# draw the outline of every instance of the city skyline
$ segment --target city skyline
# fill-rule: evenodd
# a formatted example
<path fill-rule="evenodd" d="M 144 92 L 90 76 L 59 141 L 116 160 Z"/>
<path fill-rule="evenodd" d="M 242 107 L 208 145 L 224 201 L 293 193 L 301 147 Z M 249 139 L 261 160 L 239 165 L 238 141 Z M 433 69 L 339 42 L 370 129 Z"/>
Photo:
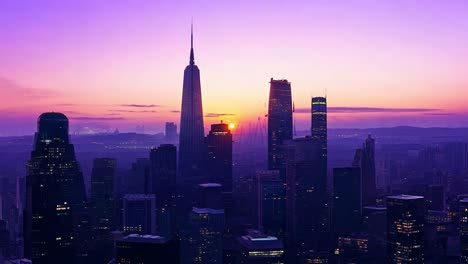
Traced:
<path fill-rule="evenodd" d="M 210 124 L 222 121 L 245 125 L 266 114 L 268 80 L 286 78 L 291 82 L 292 96 L 296 107 L 294 117 L 298 130 L 307 130 L 310 117 L 309 104 L 311 96 L 328 96 L 329 127 L 382 127 L 403 125 L 464 127 L 468 120 L 464 91 L 468 82 L 462 71 L 467 65 L 468 52 L 464 48 L 468 42 L 468 23 L 464 18 L 465 3 L 461 1 L 431 1 L 423 5 L 400 1 L 357 1 L 342 3 L 296 1 L 286 4 L 280 2 L 232 3 L 186 2 L 183 9 L 171 3 L 155 2 L 100 4 L 91 2 L 41 3 L 0 2 L 0 33 L 8 40 L 0 43 L 0 89 L 2 93 L 0 119 L 3 124 L 0 135 L 16 135 L 33 134 L 35 118 L 44 111 L 64 112 L 71 120 L 71 132 L 86 128 L 90 131 L 135 131 L 135 127 L 144 125 L 148 133 L 163 131 L 164 121 L 179 122 L 182 79 L 179 70 L 186 64 L 189 24 L 193 17 L 197 38 L 196 46 L 202 77 L 206 134 Z M 285 20 L 274 19 L 278 15 L 284 15 Z"/>

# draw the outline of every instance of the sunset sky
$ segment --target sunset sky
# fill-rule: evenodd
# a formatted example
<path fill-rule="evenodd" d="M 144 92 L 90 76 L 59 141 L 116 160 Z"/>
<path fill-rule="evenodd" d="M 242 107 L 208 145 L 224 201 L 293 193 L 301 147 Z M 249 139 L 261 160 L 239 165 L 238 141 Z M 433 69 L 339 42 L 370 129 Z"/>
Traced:
<path fill-rule="evenodd" d="M 84 0 L 56 1 L 34 0 L 0 0 L 0 135 L 20 135 L 34 133 L 37 115 L 46 111 L 64 112 L 69 118 L 73 129 L 134 131 L 137 125 L 144 125 L 148 133 L 162 132 L 165 121 L 179 122 L 183 71 L 189 60 L 191 19 L 194 24 L 195 63 L 200 67 L 205 121 L 205 126 L 220 120 L 246 125 L 266 113 L 270 77 L 290 80 L 296 109 L 295 117 L 298 130 L 309 127 L 309 97 L 327 95 L 329 106 L 329 127 L 377 127 L 402 125 L 467 127 L 468 120 L 468 0 L 319 0 L 289 1 L 194 1 L 116 0 L 108 1 Z"/>

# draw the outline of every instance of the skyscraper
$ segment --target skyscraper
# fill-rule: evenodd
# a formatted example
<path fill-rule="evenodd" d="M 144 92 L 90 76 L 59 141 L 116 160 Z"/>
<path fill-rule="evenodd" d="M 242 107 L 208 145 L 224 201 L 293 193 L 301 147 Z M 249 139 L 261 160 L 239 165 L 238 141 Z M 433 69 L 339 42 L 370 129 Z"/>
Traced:
<path fill-rule="evenodd" d="M 197 206 L 192 208 L 188 224 L 182 236 L 182 263 L 193 264 L 197 263 L 200 264 L 221 264 L 223 255 L 223 233 L 225 226 L 225 214 L 222 208 L 221 193 L 221 185 L 213 183 L 198 184 L 198 193 Z"/>
<path fill-rule="evenodd" d="M 223 123 L 211 125 L 211 129 L 205 140 L 207 149 L 207 164 L 206 164 L 209 180 L 211 182 L 218 182 L 222 184 L 223 192 L 232 192 L 232 135 L 228 125 L 228 124 Z"/>
<path fill-rule="evenodd" d="M 362 149 L 361 156 L 361 163 L 362 185 L 362 200 L 364 206 L 373 205 L 376 203 L 377 194 L 376 187 L 376 178 L 375 155 L 375 140 L 369 135 L 364 144 Z"/>
<path fill-rule="evenodd" d="M 177 125 L 173 122 L 166 122 L 165 127 L 165 136 L 166 140 L 170 140 L 170 141 L 178 139 L 177 138 Z"/>
<path fill-rule="evenodd" d="M 279 175 L 279 171 L 275 170 L 268 170 L 266 171 L 258 171 L 256 174 L 256 179 L 258 211 L 258 227 L 262 232 L 283 238 L 285 234 L 286 224 L 286 204 L 285 187 Z"/>
<path fill-rule="evenodd" d="M 311 137 L 304 137 L 285 142 L 285 154 L 287 187 L 288 217 L 288 229 L 292 230 L 287 233 L 292 233 L 297 254 L 300 258 L 304 258 L 310 250 L 319 251 L 323 249 L 326 245 L 323 240 L 327 237 L 328 225 L 328 208 L 326 187 L 327 165 L 323 161 L 323 157 L 322 146 L 319 141 Z"/>
<path fill-rule="evenodd" d="M 189 188 L 194 188 L 200 176 L 201 163 L 203 159 L 204 147 L 204 133 L 203 118 L 202 99 L 200 79 L 200 72 L 194 61 L 193 40 L 193 31 L 192 29 L 191 40 L 191 48 L 189 65 L 185 68 L 184 75 L 182 101 L 180 129 L 179 146 L 179 168 L 182 182 Z"/>
<path fill-rule="evenodd" d="M 387 255 L 389 262 L 397 264 L 402 263 L 414 263 L 420 264 L 424 263 L 424 214 L 425 210 L 424 203 L 424 197 L 420 196 L 401 195 L 387 197 Z"/>
<path fill-rule="evenodd" d="M 100 263 L 108 262 L 112 257 L 113 242 L 111 232 L 114 225 L 113 217 L 114 213 L 114 183 L 116 160 L 108 158 L 98 158 L 93 161 L 93 168 L 91 174 L 91 217 L 93 242 L 93 262 Z"/>
<path fill-rule="evenodd" d="M 31 158 L 27 164 L 26 203 L 24 230 L 25 244 L 25 256 L 32 259 L 34 263 L 78 263 L 78 255 L 82 255 L 81 234 L 86 233 L 82 229 L 81 223 L 86 198 L 83 177 L 75 156 L 74 147 L 69 140 L 68 129 L 69 125 L 67 117 L 60 113 L 44 113 L 38 119 L 38 130 L 35 136 L 34 148 L 31 154 Z"/>
<path fill-rule="evenodd" d="M 169 144 L 163 144 L 156 148 L 152 149 L 150 153 L 150 161 L 152 193 L 154 193 L 157 199 L 157 221 L 158 225 L 157 228 L 158 234 L 169 238 L 174 235 L 176 222 L 175 220 L 176 214 L 176 205 L 177 191 L 176 186 L 177 160 L 177 155 L 176 146 Z"/>
<path fill-rule="evenodd" d="M 270 89 L 268 111 L 268 168 L 271 170 L 279 169 L 283 166 L 281 146 L 285 140 L 289 140 L 293 138 L 293 128 L 291 86 L 290 82 L 286 80 L 275 80 L 271 77 L 270 84 Z"/>
<path fill-rule="evenodd" d="M 351 233 L 359 231 L 361 224 L 361 174 L 360 169 L 351 167 L 352 168 L 334 168 L 333 171 L 333 228 L 334 234 L 338 236 L 347 235 Z"/>
<path fill-rule="evenodd" d="M 322 146 L 326 151 L 327 145 L 327 103 L 325 97 L 313 97 L 311 104 L 311 133 L 312 137 L 320 141 Z"/>
<path fill-rule="evenodd" d="M 460 224 L 460 247 L 461 257 L 460 262 L 463 263 L 468 263 L 468 198 L 463 198 L 465 199 L 460 200 L 459 204 Z"/>
<path fill-rule="evenodd" d="M 124 196 L 123 205 L 123 231 L 128 233 L 149 234 L 155 234 L 156 226 L 156 218 L 155 214 L 156 208 L 155 195 L 132 194 L 128 194 Z"/>

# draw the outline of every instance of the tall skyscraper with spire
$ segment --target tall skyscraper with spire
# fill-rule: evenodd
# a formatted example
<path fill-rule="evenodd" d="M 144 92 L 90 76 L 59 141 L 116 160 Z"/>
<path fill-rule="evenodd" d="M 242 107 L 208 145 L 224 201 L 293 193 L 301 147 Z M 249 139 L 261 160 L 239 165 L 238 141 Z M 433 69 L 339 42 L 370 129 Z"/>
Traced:
<path fill-rule="evenodd" d="M 184 75 L 182 100 L 179 145 L 179 169 L 181 182 L 186 187 L 195 187 L 201 174 L 201 167 L 204 150 L 204 134 L 203 117 L 202 100 L 200 78 L 200 72 L 194 61 L 193 38 L 193 27 L 192 25 L 191 36 L 191 45 L 189 65 L 185 68 Z"/>

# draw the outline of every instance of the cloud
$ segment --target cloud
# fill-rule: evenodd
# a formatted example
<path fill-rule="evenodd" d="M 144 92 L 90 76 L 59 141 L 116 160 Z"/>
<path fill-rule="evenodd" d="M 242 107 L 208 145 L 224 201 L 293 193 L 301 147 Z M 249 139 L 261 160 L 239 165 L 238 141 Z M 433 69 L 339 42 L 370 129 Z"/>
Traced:
<path fill-rule="evenodd" d="M 233 116 L 236 114 L 224 113 L 208 113 L 204 116 L 209 118 L 212 117 L 218 117 L 229 116 Z"/>
<path fill-rule="evenodd" d="M 369 107 L 328 107 L 327 109 L 328 113 L 418 113 L 431 112 L 442 111 L 441 109 L 423 108 L 391 108 Z M 294 113 L 310 113 L 310 108 L 296 108 Z"/>
<path fill-rule="evenodd" d="M 181 111 L 179 110 L 172 110 L 169 112 L 174 113 L 181 113 Z"/>
<path fill-rule="evenodd" d="M 82 116 L 78 116 L 76 117 L 69 117 L 69 119 L 77 120 L 94 121 L 110 121 L 123 120 L 126 118 L 120 117 L 90 117 Z"/>
<path fill-rule="evenodd" d="M 3 96 L 0 99 L 0 101 L 15 100 L 20 100 L 20 98 L 26 98 L 30 99 L 32 98 L 36 99 L 47 98 L 54 96 L 58 94 L 58 92 L 45 89 L 41 89 L 33 88 L 25 86 L 19 84 L 15 81 L 4 77 L 0 77 L 0 94 Z"/>
<path fill-rule="evenodd" d="M 126 110 L 120 109 L 116 109 L 114 110 L 108 110 L 111 112 L 128 113 L 155 113 L 158 111 L 152 110 Z"/>
<path fill-rule="evenodd" d="M 161 105 L 151 104 L 122 104 L 119 106 L 127 107 L 144 108 L 150 108 L 161 107 Z"/>

